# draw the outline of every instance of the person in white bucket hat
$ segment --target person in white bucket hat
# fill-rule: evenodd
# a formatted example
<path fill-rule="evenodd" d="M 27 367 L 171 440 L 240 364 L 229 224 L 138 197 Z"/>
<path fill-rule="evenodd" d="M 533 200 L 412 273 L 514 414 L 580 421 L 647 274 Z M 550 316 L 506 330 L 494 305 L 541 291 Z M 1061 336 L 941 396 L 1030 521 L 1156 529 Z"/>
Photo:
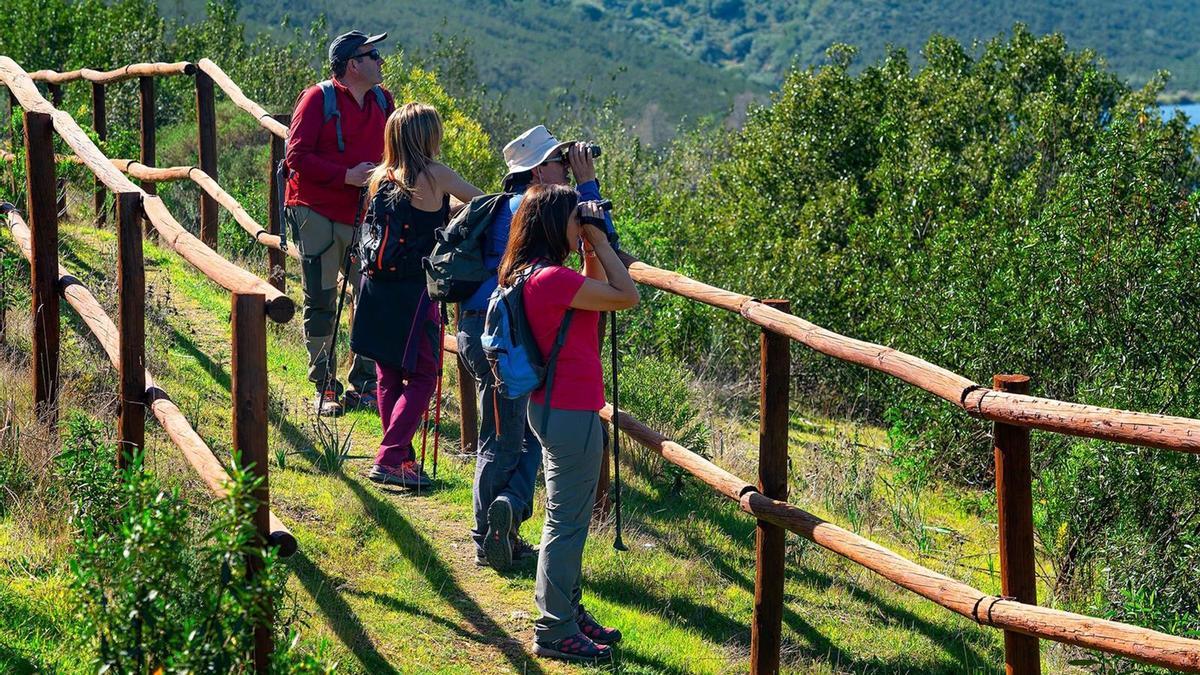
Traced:
<path fill-rule="evenodd" d="M 534 487 L 543 449 L 526 421 L 528 397 L 512 400 L 496 394 L 495 382 L 481 345 L 487 302 L 498 282 L 494 273 L 470 299 L 462 303 L 458 318 L 457 345 L 462 361 L 476 382 L 480 426 L 476 451 L 477 462 L 473 488 L 475 523 L 472 534 L 476 547 L 476 564 L 504 570 L 517 561 L 535 557 L 536 550 L 517 535 L 520 525 L 532 515 Z M 484 260 L 489 269 L 496 269 L 507 245 L 510 224 L 528 186 L 539 184 L 569 185 L 573 175 L 581 202 L 602 199 L 591 152 L 585 142 L 560 142 L 541 124 L 519 135 L 504 147 L 503 154 L 508 170 L 503 187 L 509 198 L 497 208 L 484 237 Z M 604 212 L 610 240 L 616 240 L 610 216 Z"/>

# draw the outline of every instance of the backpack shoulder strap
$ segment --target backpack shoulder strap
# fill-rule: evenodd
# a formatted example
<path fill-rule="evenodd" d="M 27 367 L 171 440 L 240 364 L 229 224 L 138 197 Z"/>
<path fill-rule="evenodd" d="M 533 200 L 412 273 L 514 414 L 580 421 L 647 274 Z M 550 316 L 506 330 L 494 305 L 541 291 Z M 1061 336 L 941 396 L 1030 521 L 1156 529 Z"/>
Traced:
<path fill-rule="evenodd" d="M 341 123 L 341 117 L 338 109 L 337 102 L 336 90 L 332 80 L 325 80 L 317 84 L 321 91 L 323 96 L 323 111 L 324 121 L 328 122 L 332 117 L 335 121 L 336 137 L 339 152 L 345 152 Z"/>
<path fill-rule="evenodd" d="M 546 395 L 543 407 L 542 427 L 543 433 L 547 426 L 553 390 L 552 388 L 558 355 L 565 342 L 569 326 L 575 310 L 574 308 L 568 308 L 565 313 L 553 346 L 546 362 L 546 380 L 545 387 Z"/>
<path fill-rule="evenodd" d="M 376 85 L 371 88 L 371 90 L 380 109 L 386 117 L 388 113 L 386 97 L 381 86 Z"/>

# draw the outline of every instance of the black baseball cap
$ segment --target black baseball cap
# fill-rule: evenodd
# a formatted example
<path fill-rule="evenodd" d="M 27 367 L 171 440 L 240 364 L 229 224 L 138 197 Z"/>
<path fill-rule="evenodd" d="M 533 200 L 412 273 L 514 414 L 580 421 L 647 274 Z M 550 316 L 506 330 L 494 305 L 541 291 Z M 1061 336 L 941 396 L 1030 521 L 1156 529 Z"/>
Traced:
<path fill-rule="evenodd" d="M 387 33 L 370 36 L 358 30 L 352 30 L 336 37 L 330 44 L 328 53 L 330 65 L 349 60 L 360 47 L 380 42 L 386 39 Z"/>

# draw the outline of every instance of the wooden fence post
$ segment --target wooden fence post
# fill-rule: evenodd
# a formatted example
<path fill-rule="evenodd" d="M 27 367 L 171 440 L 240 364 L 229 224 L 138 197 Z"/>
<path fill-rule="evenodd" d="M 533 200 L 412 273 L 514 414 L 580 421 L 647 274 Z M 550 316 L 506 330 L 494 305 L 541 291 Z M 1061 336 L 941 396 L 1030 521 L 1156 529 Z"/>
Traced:
<path fill-rule="evenodd" d="M 474 454 L 477 448 L 478 436 L 478 402 L 476 396 L 476 386 L 475 379 L 467 369 L 460 353 L 456 355 L 458 390 L 460 409 L 460 452 Z M 463 310 L 461 304 L 455 304 L 455 326 L 462 315 Z"/>
<path fill-rule="evenodd" d="M 280 211 L 282 204 L 280 203 L 281 191 L 284 187 L 279 184 L 276 168 L 284 158 L 285 150 L 285 140 L 268 131 L 270 142 L 270 157 L 268 169 L 268 183 L 269 187 L 268 204 L 268 233 L 278 236 L 285 225 L 281 222 Z M 268 281 L 281 292 L 286 292 L 286 279 L 285 266 L 287 255 L 281 251 L 271 248 L 268 252 Z M 286 126 L 290 124 L 291 114 L 277 114 L 272 117 Z"/>
<path fill-rule="evenodd" d="M 197 121 L 198 126 L 199 168 L 211 177 L 215 182 L 218 178 L 216 148 L 216 130 L 214 84 L 210 76 L 201 69 L 195 73 Z M 200 199 L 200 238 L 204 244 L 215 249 L 217 240 L 218 216 L 218 203 L 203 190 Z"/>
<path fill-rule="evenodd" d="M 58 177 L 55 184 L 56 196 L 56 207 L 61 218 L 67 216 L 66 193 L 66 184 L 65 179 Z M 53 108 L 61 109 L 63 100 L 63 94 L 62 85 L 53 83 L 48 83 L 47 88 Z"/>
<path fill-rule="evenodd" d="M 156 164 L 156 136 L 155 121 L 156 117 L 155 84 L 153 76 L 139 76 L 140 148 L 139 162 L 145 166 L 153 168 Z M 156 194 L 156 182 L 144 180 L 140 182 L 140 187 L 149 194 Z M 145 222 L 148 235 L 153 229 L 147 218 Z"/>
<path fill-rule="evenodd" d="M 1032 485 L 1029 428 L 995 422 L 993 429 L 996 491 L 997 498 L 1000 563 L 1002 594 L 1031 605 L 1037 604 L 1032 506 Z M 1040 673 L 1039 639 L 1011 631 L 1004 631 L 1006 670 L 1007 675 L 1036 675 Z M 1029 377 L 1022 375 L 994 375 L 993 388 L 998 391 L 1025 395 L 1029 392 Z"/>
<path fill-rule="evenodd" d="M 142 231 L 142 195 L 137 192 L 124 192 L 115 196 L 118 245 L 119 352 L 120 358 L 119 389 L 119 427 L 117 466 L 122 470 L 131 464 L 134 456 L 144 448 L 145 416 L 145 293 Z"/>
<path fill-rule="evenodd" d="M 8 273 L 6 260 L 3 255 L 0 255 L 0 345 L 6 344 L 7 340 L 7 315 Z M 9 205 L 5 204 L 0 204 L 0 216 L 6 214 Z"/>
<path fill-rule="evenodd" d="M 26 111 L 24 115 L 25 156 L 27 181 L 26 190 L 31 238 L 31 272 L 33 335 L 32 345 L 33 381 L 36 414 L 53 425 L 57 415 L 57 403 L 59 387 L 59 355 L 60 325 L 58 283 L 58 225 L 56 201 L 56 172 L 53 137 L 54 133 L 52 117 L 48 114 Z"/>
<path fill-rule="evenodd" d="M 14 93 L 9 88 L 9 119 L 10 145 L 10 152 L 16 156 L 22 144 L 17 126 L 15 123 L 15 115 L 17 110 L 21 109 L 19 102 Z M 18 188 L 16 174 L 15 170 L 11 172 L 10 178 L 11 194 L 15 197 L 18 193 Z M 26 204 L 26 210 L 28 210 L 28 204 Z"/>
<path fill-rule="evenodd" d="M 98 140 L 103 143 L 107 138 L 106 101 L 106 92 L 105 85 L 101 83 L 92 83 L 92 96 L 93 126 Z M 94 213 L 94 222 L 98 225 L 103 224 L 106 220 L 104 209 L 106 190 L 101 180 L 97 177 L 94 184 L 94 197 L 93 201 Z"/>
<path fill-rule="evenodd" d="M 234 293 L 232 297 L 232 365 L 231 392 L 233 407 L 233 443 L 235 456 L 244 469 L 261 480 L 259 487 L 253 492 L 258 504 L 253 520 L 260 539 L 255 548 L 265 546 L 269 540 L 270 524 L 268 469 L 267 363 L 266 344 L 266 307 L 264 294 Z M 261 617 L 254 627 L 254 659 L 256 672 L 267 673 L 273 648 L 272 628 L 273 612 L 269 598 L 264 597 Z M 263 572 L 263 562 L 260 556 L 251 554 L 247 561 L 247 575 L 252 577 Z"/>
<path fill-rule="evenodd" d="M 788 337 L 764 329 L 761 334 L 759 466 L 758 489 L 764 496 L 786 502 L 788 490 L 788 436 L 789 426 L 790 342 Z M 758 520 L 756 532 L 756 558 L 755 597 L 751 641 L 751 674 L 779 673 L 785 568 L 785 530 L 775 525 Z M 791 311 L 787 300 L 764 300 L 764 304 L 784 312 Z"/>

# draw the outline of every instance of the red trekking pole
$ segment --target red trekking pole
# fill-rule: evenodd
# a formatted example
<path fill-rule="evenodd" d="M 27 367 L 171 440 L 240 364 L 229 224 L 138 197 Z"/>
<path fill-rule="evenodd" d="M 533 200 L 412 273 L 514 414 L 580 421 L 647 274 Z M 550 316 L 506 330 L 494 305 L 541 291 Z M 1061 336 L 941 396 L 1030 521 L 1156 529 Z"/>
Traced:
<path fill-rule="evenodd" d="M 437 380 L 435 397 L 436 401 L 434 428 L 433 467 L 432 479 L 436 481 L 437 475 L 439 442 L 440 438 L 440 422 L 442 406 L 442 391 L 444 356 L 444 322 L 439 327 L 439 342 L 436 347 L 438 352 Z M 445 305 L 443 302 L 442 307 L 443 320 L 445 316 Z"/>

